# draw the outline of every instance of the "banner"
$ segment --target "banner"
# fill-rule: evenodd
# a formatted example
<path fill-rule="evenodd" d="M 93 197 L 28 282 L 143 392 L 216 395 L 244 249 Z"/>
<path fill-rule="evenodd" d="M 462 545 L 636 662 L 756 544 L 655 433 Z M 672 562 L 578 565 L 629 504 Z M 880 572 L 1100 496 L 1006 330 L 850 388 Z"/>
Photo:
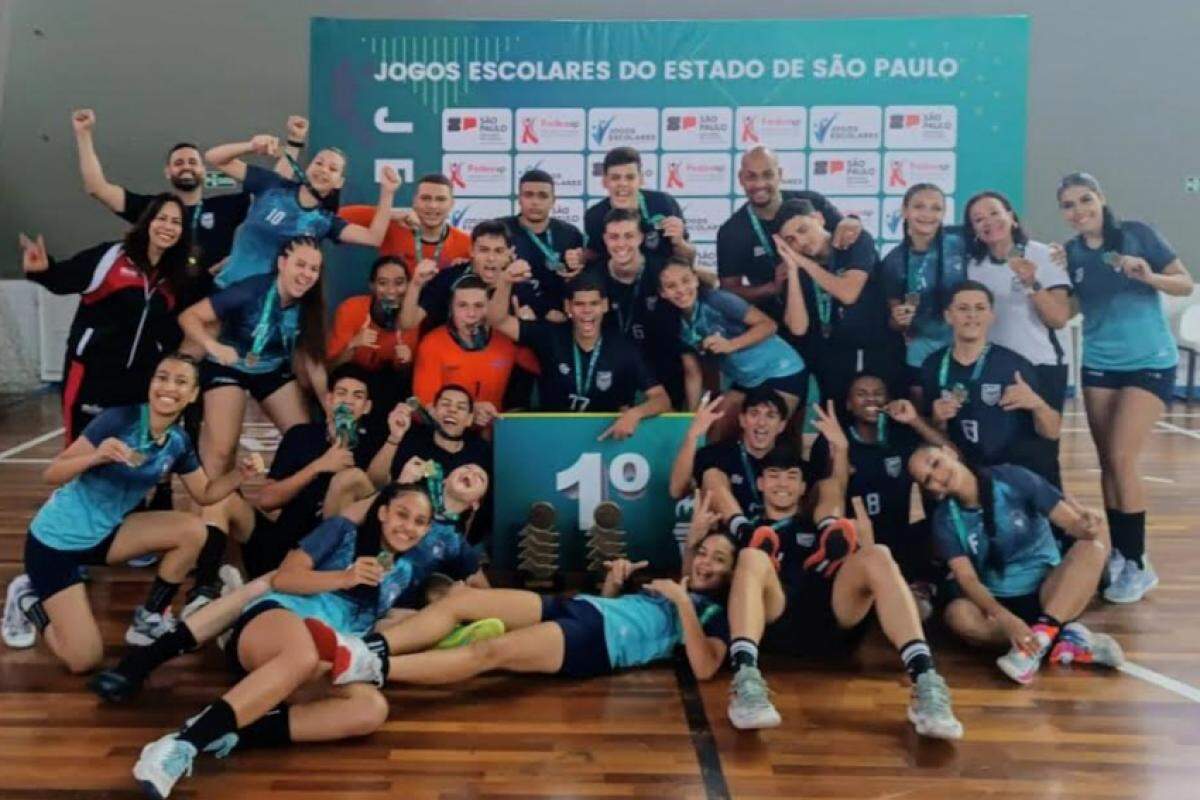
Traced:
<path fill-rule="evenodd" d="M 673 193 L 681 204 L 702 264 L 714 267 L 716 229 L 743 200 L 736 176 L 740 152 L 760 144 L 777 150 L 786 188 L 810 188 L 828 195 L 843 212 L 856 213 L 885 248 L 902 237 L 899 202 L 908 185 L 925 181 L 940 184 L 951 197 L 946 216 L 952 220 L 963 200 L 982 189 L 998 189 L 1022 209 L 1029 25 L 1027 17 L 609 22 L 312 20 L 310 103 L 313 146 L 337 145 L 349 154 L 347 201 L 375 202 L 375 178 L 384 165 L 394 165 L 408 184 L 397 197 L 398 205 L 410 202 L 413 179 L 427 172 L 442 172 L 456 185 L 455 224 L 468 228 L 479 220 L 513 213 L 517 179 L 536 166 L 556 176 L 559 216 L 580 225 L 584 209 L 604 196 L 600 164 L 606 151 L 621 144 L 637 147 L 643 155 L 647 186 Z M 340 247 L 329 277 L 332 301 L 363 290 L 368 253 Z"/>
<path fill-rule="evenodd" d="M 634 560 L 647 559 L 658 569 L 672 569 L 680 564 L 677 536 L 685 536 L 692 505 L 690 497 L 677 505 L 668 496 L 670 468 L 693 415 L 667 414 L 641 422 L 634 437 L 623 441 L 596 439 L 617 417 L 612 414 L 506 414 L 495 422 L 493 489 L 495 505 L 492 545 L 495 562 L 504 569 L 516 568 L 518 530 L 525 524 L 530 504 L 539 500 L 551 503 L 557 510 L 557 529 L 560 533 L 559 570 L 583 572 L 588 562 L 586 534 L 593 522 L 592 513 L 601 501 L 612 501 L 622 508 L 628 555 Z"/>

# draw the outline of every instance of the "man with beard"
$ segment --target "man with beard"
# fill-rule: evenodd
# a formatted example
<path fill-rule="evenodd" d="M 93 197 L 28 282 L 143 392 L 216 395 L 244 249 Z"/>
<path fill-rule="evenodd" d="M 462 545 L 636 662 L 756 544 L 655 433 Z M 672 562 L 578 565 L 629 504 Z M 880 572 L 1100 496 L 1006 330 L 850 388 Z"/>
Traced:
<path fill-rule="evenodd" d="M 190 231 L 193 250 L 189 255 L 189 265 L 198 277 L 205 296 L 211 291 L 210 269 L 226 258 L 231 248 L 235 231 L 246 215 L 252 197 L 246 192 L 205 197 L 203 192 L 205 171 L 201 153 L 196 145 L 181 141 L 168 151 L 164 175 L 184 204 L 184 224 Z M 125 221 L 135 224 L 155 196 L 132 192 L 106 179 L 93 142 L 96 115 L 92 109 L 78 109 L 72 115 L 80 168 L 85 190 Z M 307 119 L 293 116 L 288 119 L 287 153 L 295 157 L 304 146 L 308 128 Z M 185 298 L 183 308 L 190 303 L 198 298 Z"/>
<path fill-rule="evenodd" d="M 781 260 L 772 239 L 778 228 L 776 215 L 785 199 L 807 198 L 822 215 L 828 231 L 834 234 L 835 247 L 844 248 L 852 245 L 862 231 L 861 221 L 852 217 L 843 218 L 835 207 L 821 194 L 813 191 L 781 191 L 783 173 L 775 153 L 762 145 L 747 151 L 742 157 L 738 177 L 748 200 L 719 228 L 717 236 L 717 263 L 721 287 L 754 304 L 778 321 L 782 319 L 784 291 L 787 283 L 787 273 L 780 269 Z"/>
<path fill-rule="evenodd" d="M 541 169 L 531 169 L 520 177 L 518 191 L 519 214 L 500 219 L 508 229 L 516 258 L 530 263 L 533 277 L 529 283 L 545 301 L 550 319 L 558 323 L 565 319 L 560 310 L 566 281 L 576 276 L 584 265 L 583 235 L 575 226 L 551 216 L 556 200 L 553 176 Z"/>

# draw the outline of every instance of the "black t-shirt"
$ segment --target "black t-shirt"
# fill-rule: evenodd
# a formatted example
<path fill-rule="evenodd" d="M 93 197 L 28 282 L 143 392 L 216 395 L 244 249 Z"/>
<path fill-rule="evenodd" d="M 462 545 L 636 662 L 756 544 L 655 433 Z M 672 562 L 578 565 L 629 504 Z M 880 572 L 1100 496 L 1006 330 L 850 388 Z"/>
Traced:
<path fill-rule="evenodd" d="M 293 426 L 283 435 L 267 476 L 276 481 L 288 478 L 299 472 L 325 453 L 331 447 L 326 423 L 313 422 Z M 323 502 L 334 473 L 324 472 L 316 476 L 288 502 L 282 508 L 276 522 L 276 527 L 297 541 L 310 532 L 321 522 Z M 371 431 L 360 420 L 358 444 L 354 449 L 355 466 L 365 470 L 381 443 L 379 435 Z"/>
<path fill-rule="evenodd" d="M 815 523 L 806 515 L 773 521 L 762 518 L 757 523 L 761 525 L 768 525 L 775 529 L 780 542 L 779 559 L 781 581 L 786 585 L 796 586 L 805 580 L 804 561 L 816 551 L 818 538 Z"/>
<path fill-rule="evenodd" d="M 847 490 L 846 507 L 849 514 L 851 497 L 861 497 L 880 540 L 885 540 L 890 532 L 899 532 L 908 526 L 910 513 L 912 480 L 907 469 L 908 459 L 922 443 L 920 436 L 909 426 L 889 421 L 886 431 L 886 442 L 882 444 L 859 441 L 854 435 L 849 436 L 849 461 L 852 468 Z M 828 477 L 832 466 L 828 442 L 823 435 L 818 435 L 813 444 L 809 459 L 812 475 L 818 480 Z"/>
<path fill-rule="evenodd" d="M 802 286 L 809 317 L 809 325 L 805 340 L 806 347 L 831 345 L 840 349 L 876 348 L 900 343 L 899 335 L 888 326 L 889 314 L 874 239 L 864 230 L 850 248 L 842 250 L 831 250 L 830 264 L 824 265 L 827 270 L 839 274 L 852 270 L 867 272 L 868 278 L 856 302 L 846 307 L 829 295 L 829 311 L 828 338 L 820 320 L 816 286 L 806 273 L 802 273 Z"/>
<path fill-rule="evenodd" d="M 953 444 L 961 450 L 966 458 L 980 465 L 1012 463 L 1027 467 L 1043 475 L 1046 466 L 1037 460 L 1046 441 L 1036 431 L 1032 412 L 1022 410 L 1006 411 L 998 404 L 1004 390 L 1015 383 L 1015 373 L 1019 371 L 1023 379 L 1036 393 L 1042 394 L 1034 367 L 1022 356 L 1000 345 L 992 344 L 987 350 L 983 367 L 977 380 L 972 380 L 976 364 L 962 365 L 951 355 L 944 387 L 940 377 L 943 358 L 951 348 L 942 348 L 929 355 L 920 369 L 927 414 L 931 410 L 933 402 L 959 383 L 968 390 L 968 398 L 956 416 L 948 422 L 947 434 Z"/>
<path fill-rule="evenodd" d="M 523 259 L 531 265 L 532 279 L 526 283 L 531 291 L 547 309 L 553 308 L 562 309 L 565 283 L 560 273 L 565 264 L 564 253 L 569 250 L 583 247 L 583 234 L 574 226 L 557 218 L 550 218 L 546 232 L 535 234 L 523 228 L 518 214 L 500 219 L 508 229 L 512 243 L 518 258 Z M 536 236 L 546 247 L 558 254 L 558 269 L 552 269 L 548 266 L 545 252 L 531 239 Z"/>
<path fill-rule="evenodd" d="M 243 222 L 252 199 L 248 192 L 205 196 L 200 206 L 184 206 L 184 226 L 192 231 L 193 243 L 199 247 L 198 264 L 202 269 L 200 279 L 205 285 L 204 297 L 211 293 L 212 279 L 208 269 L 229 255 L 236 230 Z M 132 224 L 137 222 L 155 196 L 125 191 L 125 208 L 117 215 Z"/>
<path fill-rule="evenodd" d="M 637 348 L 623 337 L 610 335 L 600 337 L 595 348 L 589 353 L 580 352 L 575 342 L 571 323 L 532 322 L 520 320 L 519 344 L 530 347 L 535 353 L 541 367 L 538 383 L 541 410 L 555 412 L 587 412 L 604 413 L 620 411 L 622 407 L 633 405 L 638 391 L 645 391 L 658 385 Z M 575 368 L 578 359 L 579 375 Z"/>
<path fill-rule="evenodd" d="M 420 326 L 424 332 L 448 323 L 453 290 L 458 281 L 473 270 L 470 262 L 441 269 L 421 290 L 418 302 L 427 315 Z M 529 281 L 514 285 L 513 294 L 521 304 L 530 306 L 541 318 L 547 309 L 547 299 L 539 294 Z M 490 298 L 492 287 L 488 287 L 487 292 Z"/>
<path fill-rule="evenodd" d="M 697 486 L 702 486 L 704 473 L 711 469 L 717 469 L 728 477 L 733 495 L 747 517 L 752 517 L 760 513 L 763 507 L 757 481 L 762 473 L 761 460 L 745 450 L 741 443 L 713 443 L 698 450 L 694 459 L 693 476 Z"/>
<path fill-rule="evenodd" d="M 413 425 L 403 438 L 397 448 L 391 464 L 391 476 L 393 480 L 397 478 L 407 462 L 414 457 L 437 462 L 443 468 L 443 475 L 447 476 L 457 467 L 467 464 L 480 465 L 490 477 L 492 473 L 492 454 L 490 444 L 473 432 L 467 431 L 462 439 L 463 447 L 455 453 L 445 450 L 435 442 L 433 428 L 423 425 Z"/>
<path fill-rule="evenodd" d="M 595 260 L 601 264 L 607 264 L 609 255 L 603 240 L 604 218 L 612 208 L 611 199 L 605 198 L 585 212 L 584 223 L 588 247 L 596 254 Z M 645 238 L 641 250 L 648 262 L 661 266 L 673 253 L 673 244 L 644 215 L 641 220 L 641 229 Z M 651 218 L 658 216 L 683 218 L 682 209 L 674 197 L 667 193 L 655 190 L 643 189 L 646 211 Z M 685 239 L 689 235 L 685 229 Z"/>
<path fill-rule="evenodd" d="M 613 277 L 606 264 L 592 264 L 587 271 L 605 286 L 609 309 L 604 321 L 606 334 L 623 336 L 637 347 L 648 364 L 658 373 L 664 366 L 664 359 L 679 359 L 678 336 L 674 333 L 678 324 L 669 312 L 668 303 L 657 295 L 660 266 L 645 263 L 640 279 L 627 284 Z"/>

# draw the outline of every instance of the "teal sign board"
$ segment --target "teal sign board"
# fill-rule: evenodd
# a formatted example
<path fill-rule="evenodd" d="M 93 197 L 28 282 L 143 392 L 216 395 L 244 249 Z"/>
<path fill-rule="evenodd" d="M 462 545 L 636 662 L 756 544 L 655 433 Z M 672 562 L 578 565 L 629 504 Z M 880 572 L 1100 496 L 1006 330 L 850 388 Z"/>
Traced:
<path fill-rule="evenodd" d="M 673 193 L 681 203 L 702 266 L 715 266 L 715 231 L 743 199 L 736 177 L 738 154 L 755 145 L 771 146 L 780 158 L 785 188 L 820 190 L 845 213 L 855 213 L 885 249 L 902 237 L 899 207 L 905 189 L 918 182 L 935 182 L 948 194 L 947 218 L 958 218 L 964 200 L 982 189 L 997 189 L 1022 208 L 1029 23 L 1027 17 L 899 18 L 895 19 L 546 22 L 542 21 L 312 20 L 310 107 L 313 146 L 337 145 L 349 154 L 346 201 L 374 203 L 377 172 L 390 163 L 410 182 L 397 199 L 409 203 L 413 178 L 432 171 L 446 174 L 456 186 L 455 224 L 468 228 L 480 220 L 513 213 L 516 183 L 524 171 L 538 166 L 556 177 L 558 201 L 554 214 L 580 225 L 585 208 L 604 196 L 599 165 L 607 149 L 631 144 L 642 152 L 646 185 Z M 365 248 L 339 247 L 329 277 L 331 301 L 362 290 L 370 254 Z"/>
<path fill-rule="evenodd" d="M 516 565 L 517 537 L 532 503 L 541 499 L 555 505 L 561 538 L 559 568 L 568 571 L 583 571 L 587 561 L 585 536 L 597 504 L 605 500 L 615 502 L 623 511 L 629 557 L 650 560 L 655 567 L 669 568 L 679 563 L 679 547 L 676 537 L 676 513 L 690 520 L 690 501 L 678 505 L 669 498 L 668 487 L 671 466 L 691 419 L 691 414 L 669 414 L 641 422 L 634 437 L 623 441 L 596 439 L 613 422 L 615 414 L 506 414 L 495 423 L 494 456 L 495 522 L 493 532 L 493 553 L 497 564 L 510 569 Z"/>

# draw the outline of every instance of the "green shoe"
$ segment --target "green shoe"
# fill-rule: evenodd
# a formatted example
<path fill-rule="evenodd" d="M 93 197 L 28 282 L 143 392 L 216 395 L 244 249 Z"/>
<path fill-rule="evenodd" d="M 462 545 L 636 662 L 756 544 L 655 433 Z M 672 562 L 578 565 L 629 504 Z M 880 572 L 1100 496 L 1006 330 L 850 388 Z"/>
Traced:
<path fill-rule="evenodd" d="M 487 618 L 465 625 L 459 626 L 436 645 L 436 649 L 453 649 L 468 645 L 474 642 L 496 638 L 504 634 L 506 630 L 503 621 L 497 618 Z"/>

